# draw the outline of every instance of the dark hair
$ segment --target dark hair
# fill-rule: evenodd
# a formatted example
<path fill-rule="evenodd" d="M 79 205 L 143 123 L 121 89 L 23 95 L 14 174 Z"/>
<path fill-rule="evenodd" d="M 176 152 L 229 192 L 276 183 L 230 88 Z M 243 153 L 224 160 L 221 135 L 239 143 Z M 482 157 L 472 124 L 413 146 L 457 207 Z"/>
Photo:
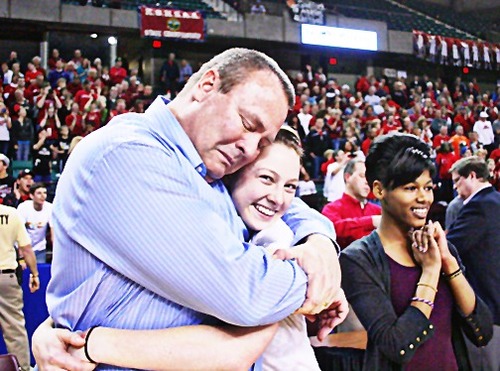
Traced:
<path fill-rule="evenodd" d="M 371 188 L 375 180 L 380 181 L 385 188 L 393 189 L 405 184 L 415 181 L 425 170 L 429 171 L 432 178 L 436 170 L 433 162 L 430 156 L 430 149 L 428 145 L 412 134 L 391 133 L 379 137 L 372 143 L 366 161 L 366 178 Z"/>
<path fill-rule="evenodd" d="M 487 164 L 483 159 L 477 156 L 472 156 L 463 158 L 454 163 L 448 173 L 456 172 L 463 177 L 468 177 L 471 172 L 475 172 L 477 178 L 487 181 L 490 175 Z"/>
<path fill-rule="evenodd" d="M 29 192 L 30 194 L 34 194 L 35 193 L 37 189 L 44 188 L 46 188 L 46 185 L 44 183 L 38 182 L 36 183 L 35 183 L 30 187 Z"/>
<path fill-rule="evenodd" d="M 440 146 L 439 151 L 441 153 L 451 153 L 453 150 L 451 144 L 448 142 L 442 142 Z"/>

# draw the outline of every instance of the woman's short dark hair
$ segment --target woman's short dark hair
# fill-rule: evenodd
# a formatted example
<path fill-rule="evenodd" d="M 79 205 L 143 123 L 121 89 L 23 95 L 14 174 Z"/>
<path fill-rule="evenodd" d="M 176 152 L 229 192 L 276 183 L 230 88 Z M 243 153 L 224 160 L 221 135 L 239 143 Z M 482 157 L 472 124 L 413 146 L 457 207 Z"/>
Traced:
<path fill-rule="evenodd" d="M 415 136 L 410 134 L 391 133 L 379 137 L 372 143 L 366 161 L 366 178 L 371 188 L 375 180 L 380 181 L 385 188 L 393 189 L 405 184 L 415 181 L 425 170 L 429 171 L 432 178 L 436 170 L 433 162 L 430 156 L 430 149 L 428 145 Z"/>

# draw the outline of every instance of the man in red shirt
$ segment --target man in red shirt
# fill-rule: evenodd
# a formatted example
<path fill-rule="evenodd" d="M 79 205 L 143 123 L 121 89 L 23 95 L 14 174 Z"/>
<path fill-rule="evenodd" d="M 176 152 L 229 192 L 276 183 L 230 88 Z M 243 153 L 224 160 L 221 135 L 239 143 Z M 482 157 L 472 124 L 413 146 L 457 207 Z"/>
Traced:
<path fill-rule="evenodd" d="M 441 148 L 440 147 L 443 142 L 449 142 L 450 138 L 448 135 L 448 126 L 444 125 L 440 127 L 439 132 L 433 139 L 433 143 L 432 147 L 435 149 Z"/>
<path fill-rule="evenodd" d="M 79 103 L 73 102 L 71 106 L 71 110 L 69 114 L 65 117 L 65 123 L 68 127 L 72 136 L 79 136 L 83 135 L 85 125 L 83 121 L 83 117 L 81 113 L 79 107 Z"/>
<path fill-rule="evenodd" d="M 74 102 L 78 103 L 80 112 L 84 111 L 85 106 L 89 100 L 93 99 L 93 100 L 97 99 L 97 96 L 92 92 L 91 88 L 91 84 L 90 82 L 86 80 L 83 84 L 82 89 L 77 92 L 74 98 Z"/>
<path fill-rule="evenodd" d="M 121 84 L 122 81 L 126 78 L 128 74 L 126 69 L 122 67 L 122 60 L 119 56 L 116 60 L 115 65 L 111 68 L 109 72 L 110 80 L 112 85 Z"/>
<path fill-rule="evenodd" d="M 349 161 L 345 167 L 344 172 L 344 180 L 346 184 L 345 191 L 342 198 L 328 204 L 322 209 L 322 214 L 329 218 L 333 222 L 337 235 L 337 241 L 342 250 L 354 241 L 363 237 L 371 233 L 380 224 L 381 214 L 381 208 L 377 205 L 367 202 L 367 197 L 370 192 L 370 188 L 365 176 L 366 168 L 364 160 L 355 158 Z"/>

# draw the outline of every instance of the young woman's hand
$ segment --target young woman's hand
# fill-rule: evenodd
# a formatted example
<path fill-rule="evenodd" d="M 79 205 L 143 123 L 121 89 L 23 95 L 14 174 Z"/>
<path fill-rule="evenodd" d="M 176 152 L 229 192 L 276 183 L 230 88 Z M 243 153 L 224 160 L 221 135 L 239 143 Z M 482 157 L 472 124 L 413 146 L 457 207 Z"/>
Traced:
<path fill-rule="evenodd" d="M 420 229 L 411 231 L 410 236 L 411 248 L 413 257 L 416 263 L 421 266 L 423 270 L 428 269 L 440 271 L 442 262 L 438 241 L 435 236 L 436 234 L 435 225 L 431 221 Z"/>
<path fill-rule="evenodd" d="M 452 271 L 455 270 L 458 265 L 455 257 L 451 253 L 449 249 L 448 244 L 446 237 L 446 234 L 439 222 L 434 222 L 434 237 L 437 242 L 440 254 L 442 266 L 443 273 L 448 273 L 450 266 Z"/>

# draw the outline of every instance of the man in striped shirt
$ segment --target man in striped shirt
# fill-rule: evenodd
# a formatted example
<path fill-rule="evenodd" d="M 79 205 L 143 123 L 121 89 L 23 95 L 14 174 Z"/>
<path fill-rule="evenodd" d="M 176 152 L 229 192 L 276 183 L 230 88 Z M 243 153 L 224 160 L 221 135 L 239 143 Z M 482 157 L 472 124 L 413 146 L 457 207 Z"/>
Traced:
<path fill-rule="evenodd" d="M 287 251 L 286 257 L 296 261 L 271 259 L 262 249 L 243 242 L 248 233 L 235 210 L 230 197 L 220 179 L 254 160 L 262 147 L 271 143 L 294 100 L 293 86 L 275 61 L 261 53 L 245 49 L 230 49 L 203 65 L 172 102 L 159 97 L 144 114 L 125 114 L 114 119 L 106 126 L 83 140 L 71 155 L 58 185 L 53 217 L 55 236 L 52 278 L 46 295 L 49 311 L 57 326 L 77 330 L 85 330 L 96 325 L 134 329 L 154 329 L 213 322 L 213 318 L 238 326 L 255 326 L 277 322 L 299 309 L 304 313 L 318 313 L 340 298 L 340 273 L 336 251 L 332 242 L 335 235 L 330 221 L 297 201 L 283 219 L 295 233 L 295 248 Z"/>

